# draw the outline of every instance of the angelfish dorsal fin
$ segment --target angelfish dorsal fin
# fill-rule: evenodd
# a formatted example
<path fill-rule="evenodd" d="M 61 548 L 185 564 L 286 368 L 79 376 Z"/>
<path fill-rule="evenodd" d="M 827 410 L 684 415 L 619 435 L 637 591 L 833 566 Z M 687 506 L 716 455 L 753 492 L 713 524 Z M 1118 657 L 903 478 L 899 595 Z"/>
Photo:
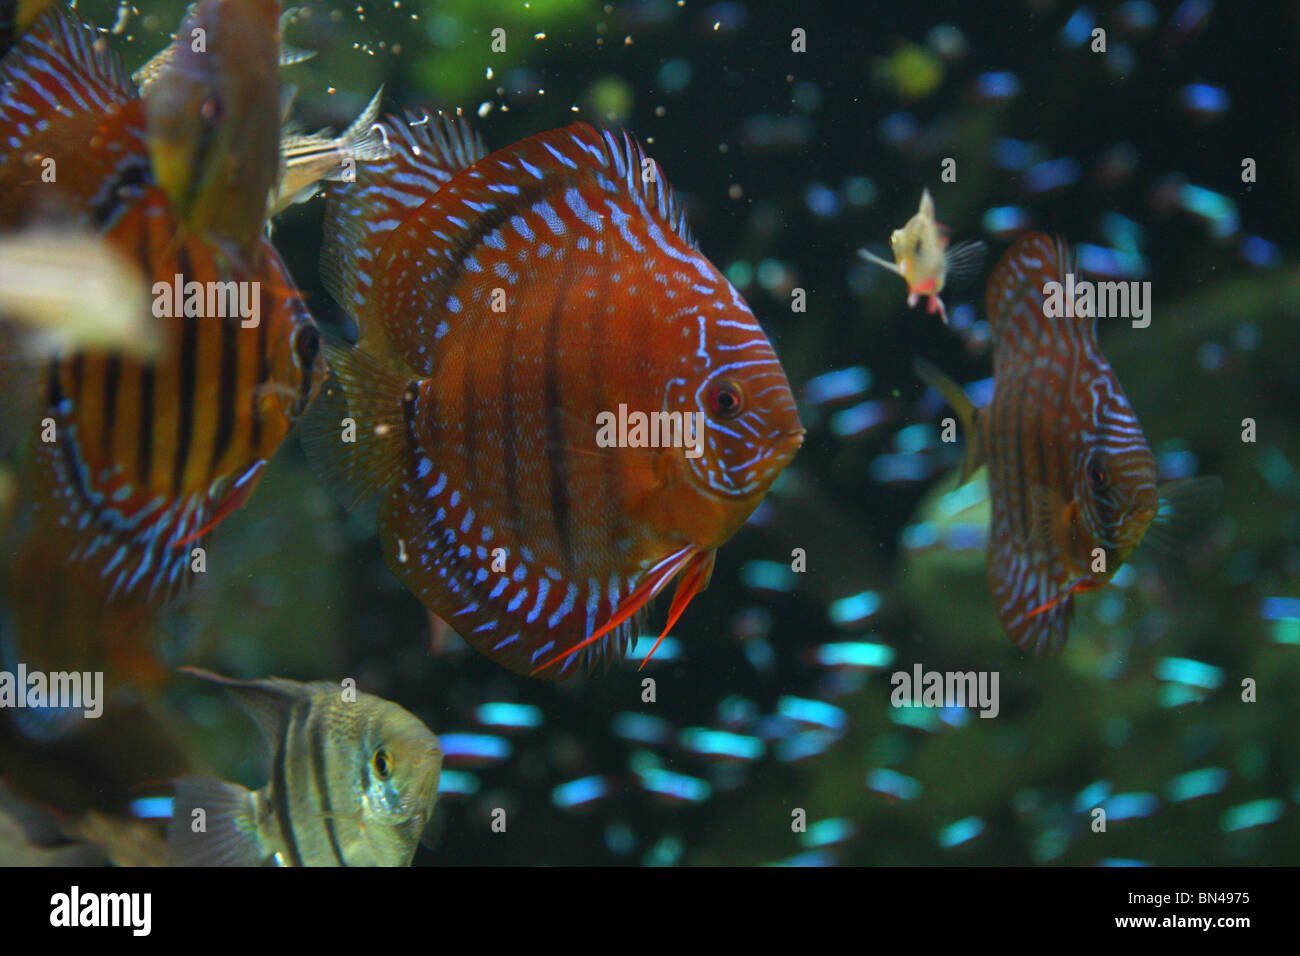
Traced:
<path fill-rule="evenodd" d="M 308 699 L 320 687 L 272 677 L 247 681 L 229 678 L 194 667 L 183 667 L 181 671 L 225 688 L 256 723 L 273 750 L 283 738 L 293 707 L 301 701 Z"/>

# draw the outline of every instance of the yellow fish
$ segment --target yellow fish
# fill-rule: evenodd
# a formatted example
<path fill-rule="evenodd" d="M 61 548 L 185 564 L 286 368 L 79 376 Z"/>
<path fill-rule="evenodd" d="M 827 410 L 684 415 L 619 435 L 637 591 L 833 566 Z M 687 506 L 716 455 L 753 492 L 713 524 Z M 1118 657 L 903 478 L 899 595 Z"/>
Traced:
<path fill-rule="evenodd" d="M 985 244 L 979 241 L 965 241 L 949 248 L 945 228 L 936 221 L 933 198 L 926 188 L 923 192 L 918 211 L 905 225 L 891 234 L 890 245 L 896 262 L 891 263 L 864 249 L 859 250 L 860 256 L 901 276 L 908 284 L 908 305 L 913 308 L 922 296 L 928 297 L 927 311 L 933 315 L 936 311 L 946 325 L 948 321 L 945 306 L 939 295 L 949 281 L 960 281 L 970 278 L 979 272 L 985 253 Z"/>

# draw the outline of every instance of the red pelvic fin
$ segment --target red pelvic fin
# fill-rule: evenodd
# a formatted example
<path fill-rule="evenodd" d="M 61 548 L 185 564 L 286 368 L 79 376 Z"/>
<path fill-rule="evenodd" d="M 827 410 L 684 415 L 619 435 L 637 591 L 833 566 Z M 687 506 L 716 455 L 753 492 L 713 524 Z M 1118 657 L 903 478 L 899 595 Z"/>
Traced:
<path fill-rule="evenodd" d="M 605 636 L 646 606 L 681 569 L 686 566 L 697 553 L 693 547 L 689 546 L 669 556 L 624 600 L 609 620 L 584 640 L 568 650 L 555 656 L 533 669 L 530 675 L 534 675 L 565 659 Z"/>
<path fill-rule="evenodd" d="M 712 573 L 716 550 L 696 556 L 681 579 L 675 592 L 666 626 L 658 639 L 639 665 L 638 670 L 642 669 L 650 659 L 695 595 L 707 588 Z"/>

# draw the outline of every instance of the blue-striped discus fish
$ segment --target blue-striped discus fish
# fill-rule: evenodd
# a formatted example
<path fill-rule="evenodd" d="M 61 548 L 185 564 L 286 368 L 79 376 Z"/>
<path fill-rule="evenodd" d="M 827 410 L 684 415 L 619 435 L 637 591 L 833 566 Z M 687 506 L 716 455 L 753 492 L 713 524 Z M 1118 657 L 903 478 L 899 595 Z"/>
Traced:
<path fill-rule="evenodd" d="M 247 866 L 408 866 L 435 807 L 443 755 L 438 738 L 417 718 L 395 703 L 329 683 L 306 684 L 274 678 L 244 682 L 187 667 L 186 672 L 226 687 L 260 728 L 272 750 L 270 782 L 257 792 L 210 777 L 188 777 L 177 781 L 174 808 L 167 839 L 170 865 Z"/>
<path fill-rule="evenodd" d="M 330 349 L 333 374 L 303 436 L 317 468 L 341 484 L 349 502 L 380 497 L 379 532 L 388 565 L 418 597 L 478 650 L 517 673 L 562 679 L 584 664 L 621 657 L 635 631 L 635 618 L 668 583 L 678 578 L 668 627 L 708 582 L 717 549 L 743 524 L 801 444 L 803 433 L 786 376 L 768 339 L 739 293 L 696 248 L 677 202 L 656 166 L 629 137 L 581 124 L 536 135 L 487 156 L 463 128 L 413 118 L 384 124 L 394 157 L 368 165 L 331 194 L 324 273 L 361 332 L 356 349 Z M 355 442 L 340 427 L 353 421 Z"/>
<path fill-rule="evenodd" d="M 1000 259 L 986 290 L 986 307 L 993 335 L 994 394 L 990 405 L 977 409 L 957 385 L 929 364 L 918 361 L 917 371 L 951 403 L 962 419 L 968 444 L 963 480 L 987 461 L 992 514 L 987 577 L 1003 628 L 1020 648 L 1039 654 L 1059 652 L 1066 641 L 1073 612 L 1072 595 L 1105 586 L 1143 539 L 1158 513 L 1171 514 L 1185 503 L 1197 504 L 1219 486 L 1214 478 L 1157 484 L 1156 462 L 1134 412 L 1114 372 L 1097 345 L 1095 317 L 1050 317 L 1043 308 L 1047 284 L 1078 273 L 1068 246 L 1043 234 L 1026 234 Z"/>

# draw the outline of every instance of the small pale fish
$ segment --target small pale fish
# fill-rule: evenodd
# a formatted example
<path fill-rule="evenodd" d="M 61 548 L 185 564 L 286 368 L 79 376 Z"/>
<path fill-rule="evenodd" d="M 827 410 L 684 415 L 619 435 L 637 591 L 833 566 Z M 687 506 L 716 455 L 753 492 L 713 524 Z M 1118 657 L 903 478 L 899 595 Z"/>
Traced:
<path fill-rule="evenodd" d="M 1075 594 L 1105 586 L 1151 529 L 1177 528 L 1188 515 L 1211 509 L 1221 482 L 1216 478 L 1186 479 L 1157 486 L 1156 461 L 1114 371 L 1098 347 L 1095 316 L 1050 317 L 1044 307 L 1045 285 L 1079 273 L 1067 245 L 1041 234 L 1028 234 L 1013 245 L 995 268 L 986 292 L 986 306 L 993 337 L 994 393 L 990 404 L 977 409 L 959 386 L 928 363 L 918 360 L 917 373 L 948 400 L 961 420 L 968 440 L 962 480 L 986 462 L 992 510 L 987 576 L 997 613 L 1005 631 L 1019 647 L 1037 654 L 1058 653 L 1067 641 Z"/>
<path fill-rule="evenodd" d="M 98 234 L 88 231 L 34 227 L 19 232 L 0 234 L 0 321 L 20 323 L 26 331 L 17 342 L 27 356 L 42 356 L 79 348 L 119 350 L 125 355 L 144 360 L 157 354 L 164 343 L 160 323 L 152 316 L 148 286 L 139 265 Z"/>
<path fill-rule="evenodd" d="M 276 215 L 295 203 L 305 202 L 315 196 L 322 181 L 347 181 L 356 177 L 357 164 L 392 157 L 392 148 L 386 137 L 386 128 L 376 122 L 383 90 L 381 86 L 355 121 L 337 138 L 324 131 L 309 135 L 288 135 L 281 139 L 282 176 L 271 207 L 271 216 Z"/>
<path fill-rule="evenodd" d="M 212 777 L 187 777 L 177 781 L 175 803 L 166 839 L 170 866 L 408 866 L 433 814 L 442 764 L 442 749 L 438 739 L 419 719 L 393 702 L 324 682 L 305 684 L 278 678 L 241 681 L 186 667 L 185 672 L 225 687 L 260 728 L 271 750 L 270 781 L 256 792 Z"/>
<path fill-rule="evenodd" d="M 934 203 L 929 190 L 924 189 L 918 211 L 904 226 L 891 234 L 890 244 L 895 261 L 889 262 L 864 249 L 858 250 L 861 257 L 901 276 L 908 283 L 908 307 L 914 307 L 922 296 L 928 298 L 927 311 L 931 314 L 938 313 L 945 325 L 948 321 L 945 306 L 939 295 L 948 284 L 964 282 L 976 276 L 982 267 L 986 247 L 981 241 L 967 241 L 948 247 L 947 229 L 936 221 Z"/>
<path fill-rule="evenodd" d="M 422 602 L 478 650 L 514 672 L 555 679 L 623 657 L 637 630 L 636 617 L 668 583 L 679 579 L 664 634 L 709 580 L 717 550 L 741 527 L 801 445 L 803 432 L 786 376 L 772 346 L 740 294 L 698 250 L 674 194 L 652 162 L 627 135 L 581 124 L 536 135 L 487 156 L 462 123 L 425 116 L 385 122 L 394 157 L 361 167 L 356 180 L 331 189 L 323 270 L 332 293 L 358 323 L 357 348 L 331 347 L 332 376 L 303 434 L 310 459 L 349 505 L 379 500 L 378 530 L 388 565 Z M 682 431 L 651 443 L 644 424 L 620 438 L 609 420 L 630 409 L 668 430 L 674 417 L 696 432 L 694 453 Z M 355 441 L 342 439 L 342 420 L 355 422 Z"/>

